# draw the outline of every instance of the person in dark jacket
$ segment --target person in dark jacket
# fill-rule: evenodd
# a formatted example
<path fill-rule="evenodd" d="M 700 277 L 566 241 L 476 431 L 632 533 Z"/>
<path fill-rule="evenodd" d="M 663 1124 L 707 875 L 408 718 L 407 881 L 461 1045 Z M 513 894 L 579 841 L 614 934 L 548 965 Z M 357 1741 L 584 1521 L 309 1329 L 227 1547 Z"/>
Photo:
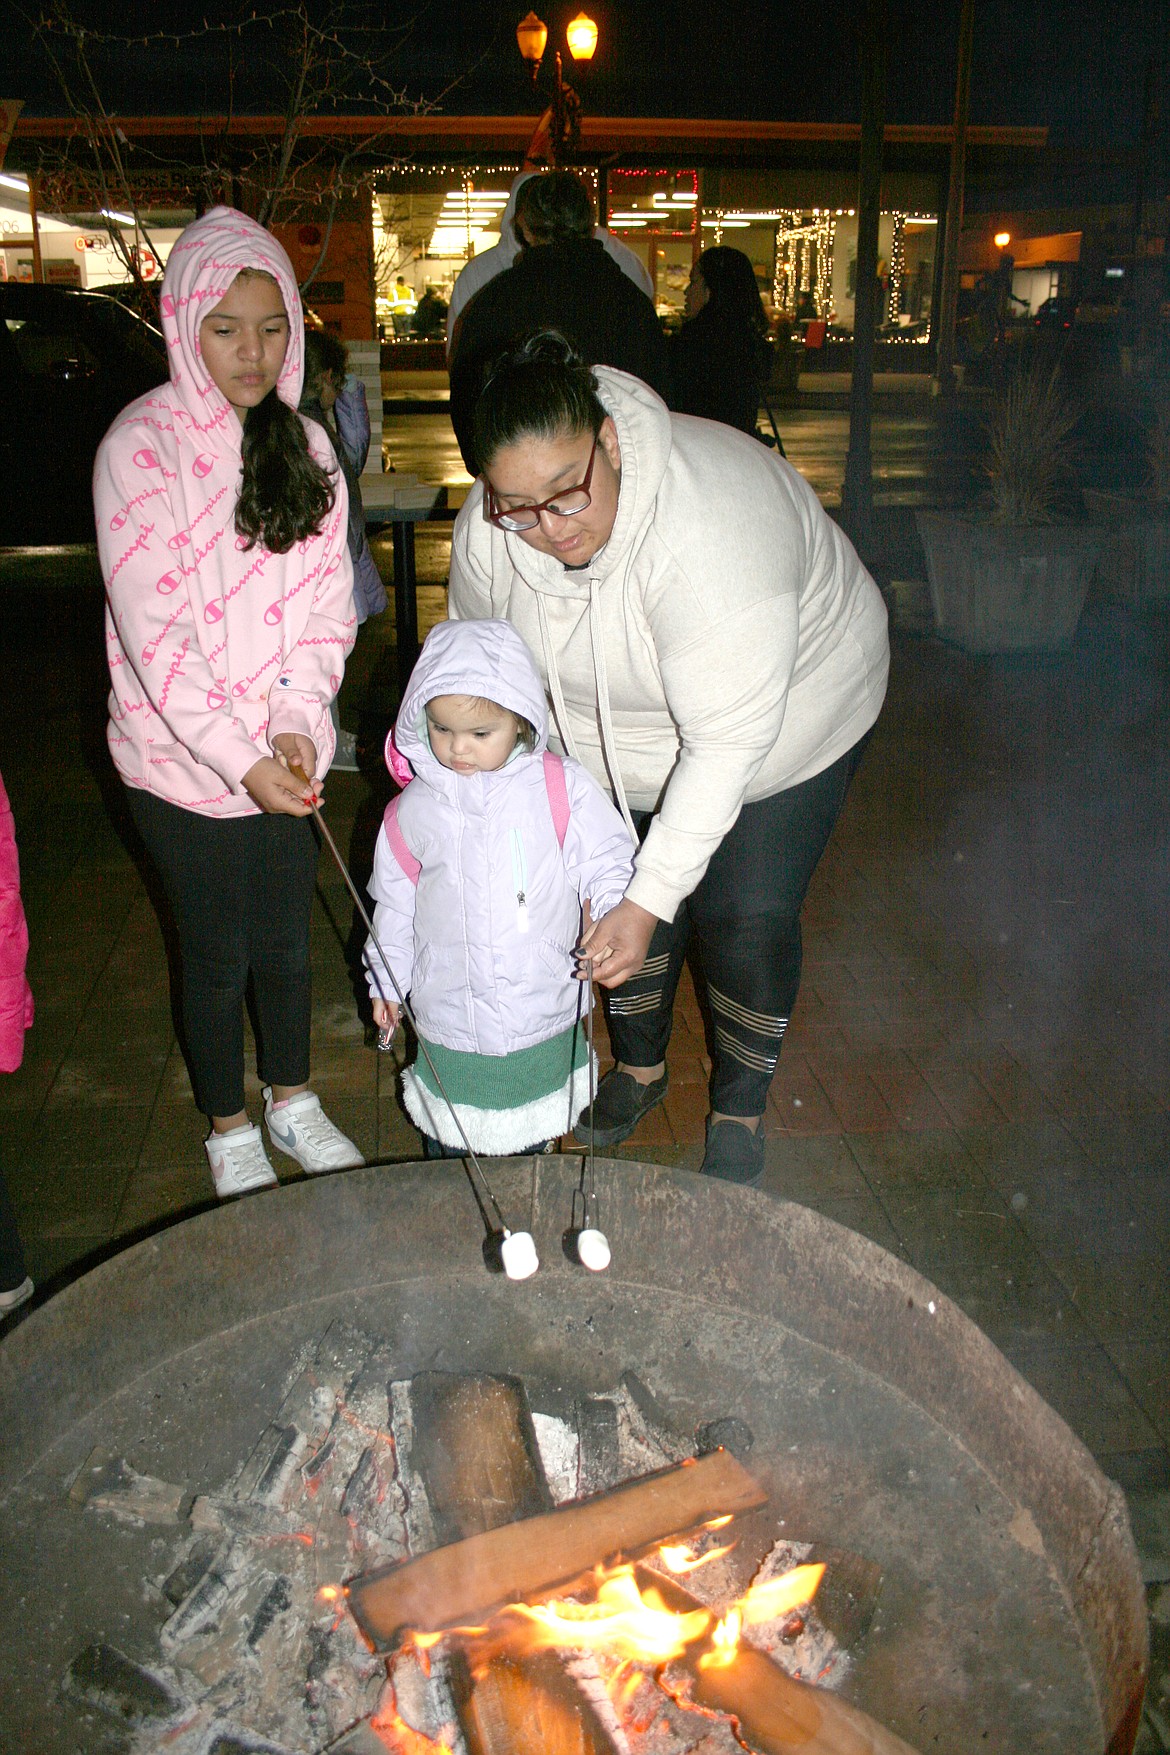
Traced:
<path fill-rule="evenodd" d="M 450 415 L 468 472 L 478 474 L 472 435 L 472 410 L 493 361 L 534 332 L 553 327 L 566 337 L 590 365 L 603 364 L 634 374 L 665 397 L 667 385 L 666 344 L 652 303 L 614 261 L 593 234 L 593 216 L 589 193 L 572 171 L 552 171 L 530 178 L 518 192 L 514 226 L 523 246 L 513 266 L 489 281 L 475 296 L 462 315 L 450 362 Z"/>
<path fill-rule="evenodd" d="M 434 286 L 428 285 L 414 312 L 412 320 L 412 330 L 415 335 L 427 339 L 439 339 L 445 335 L 448 312 L 448 304 L 442 300 Z"/>
<path fill-rule="evenodd" d="M 717 245 L 702 252 L 693 270 L 686 297 L 686 321 L 670 347 L 670 407 L 676 412 L 714 419 L 754 435 L 762 395 L 766 385 L 770 359 L 766 318 L 752 263 L 742 251 Z"/>

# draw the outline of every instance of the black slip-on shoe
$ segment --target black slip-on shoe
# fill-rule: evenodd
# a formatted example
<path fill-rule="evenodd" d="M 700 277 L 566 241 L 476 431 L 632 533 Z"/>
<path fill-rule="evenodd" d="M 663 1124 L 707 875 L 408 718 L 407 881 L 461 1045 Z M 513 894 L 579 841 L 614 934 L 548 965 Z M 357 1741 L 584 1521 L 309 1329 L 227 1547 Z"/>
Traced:
<path fill-rule="evenodd" d="M 760 1182 L 764 1173 L 764 1137 L 762 1120 L 755 1132 L 735 1120 L 723 1120 L 714 1124 L 708 1118 L 705 1154 L 700 1173 L 736 1184 L 754 1186 Z"/>
<path fill-rule="evenodd" d="M 612 1069 L 600 1080 L 593 1108 L 594 1116 L 593 1138 L 597 1146 L 608 1146 L 622 1142 L 634 1131 L 642 1117 L 662 1100 L 668 1085 L 668 1072 L 649 1084 L 641 1084 L 627 1072 Z M 587 1110 L 574 1129 L 574 1140 L 587 1146 L 591 1140 Z"/>

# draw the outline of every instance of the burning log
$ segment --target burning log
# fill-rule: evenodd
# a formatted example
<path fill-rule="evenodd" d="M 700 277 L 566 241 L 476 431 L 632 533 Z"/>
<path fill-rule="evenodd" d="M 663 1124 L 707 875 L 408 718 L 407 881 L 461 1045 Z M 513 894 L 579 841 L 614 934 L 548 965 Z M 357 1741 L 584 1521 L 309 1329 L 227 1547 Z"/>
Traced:
<path fill-rule="evenodd" d="M 412 1432 L 410 1461 L 423 1483 L 434 1529 L 449 1545 L 439 1552 L 454 1556 L 494 1530 L 502 1534 L 546 1524 L 550 1499 L 525 1390 L 518 1379 L 423 1372 L 411 1380 Z M 452 1656 L 450 1671 L 456 1710 L 471 1755 L 515 1755 L 526 1750 L 538 1755 L 613 1755 L 613 1745 L 590 1705 L 552 1651 L 513 1655 L 461 1650 Z"/>
<path fill-rule="evenodd" d="M 765 1654 L 742 1642 L 720 1651 L 717 1628 L 712 1638 L 689 1646 L 681 1660 L 692 1679 L 690 1699 L 698 1706 L 727 1714 L 735 1720 L 740 1740 L 759 1755 L 790 1755 L 797 1749 L 804 1755 L 917 1755 L 911 1746 L 861 1711 L 832 1694 L 791 1677 Z M 636 1572 L 640 1589 L 656 1591 L 663 1603 L 678 1615 L 703 1609 L 702 1603 L 671 1579 L 642 1566 Z"/>
<path fill-rule="evenodd" d="M 442 1546 L 506 1523 L 547 1513 L 552 1503 L 541 1465 L 539 1449 L 525 1390 L 517 1378 L 425 1372 L 413 1376 L 410 1387 L 413 1421 L 410 1461 L 424 1481 L 436 1542 Z"/>
<path fill-rule="evenodd" d="M 589 1703 L 554 1653 L 547 1651 L 516 1658 L 498 1656 L 481 1665 L 472 1665 L 463 1653 L 452 1666 L 459 1717 L 471 1755 L 515 1755 L 530 1750 L 543 1755 L 613 1755 L 613 1744 Z"/>
<path fill-rule="evenodd" d="M 766 1503 L 767 1495 L 750 1474 L 728 1452 L 718 1451 L 696 1461 L 641 1478 L 594 1498 L 471 1536 L 411 1560 L 368 1572 L 347 1584 L 349 1607 L 360 1629 L 374 1650 L 390 1650 L 410 1630 L 433 1633 L 482 1622 L 493 1610 L 509 1602 L 537 1600 L 569 1585 L 598 1565 L 643 1554 L 661 1542 L 680 1537 L 713 1520 L 752 1510 Z"/>

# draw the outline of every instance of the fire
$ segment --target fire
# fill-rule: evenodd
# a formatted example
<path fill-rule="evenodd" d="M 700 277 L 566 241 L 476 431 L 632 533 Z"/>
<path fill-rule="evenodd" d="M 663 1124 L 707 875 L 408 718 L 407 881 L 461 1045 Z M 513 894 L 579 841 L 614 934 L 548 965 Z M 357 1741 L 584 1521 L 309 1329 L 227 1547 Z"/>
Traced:
<path fill-rule="evenodd" d="M 660 1667 L 682 1657 L 690 1647 L 704 1646 L 698 1658 L 701 1669 L 725 1667 L 733 1661 L 744 1629 L 772 1620 L 813 1599 L 823 1575 L 824 1565 L 800 1565 L 782 1576 L 751 1587 L 726 1613 L 708 1606 L 673 1611 L 652 1584 L 640 1587 L 633 1567 L 628 1564 L 597 1572 L 593 1597 L 587 1600 L 554 1599 L 542 1604 L 514 1603 L 502 1609 L 490 1628 L 455 1628 L 444 1634 L 412 1634 L 412 1641 L 421 1658 L 441 1639 L 448 1636 L 472 1640 L 501 1632 L 509 1648 L 531 1650 L 554 1648 L 602 1653 L 621 1664 Z M 689 1571 L 727 1550 L 697 1557 L 690 1548 L 667 1550 L 676 1571 Z"/>
<path fill-rule="evenodd" d="M 388 1687 L 378 1712 L 366 1722 L 392 1755 L 453 1755 L 447 1743 L 435 1741 L 415 1730 L 402 1719 L 397 1710 L 393 1691 Z"/>
<path fill-rule="evenodd" d="M 743 1624 L 750 1626 L 759 1624 L 773 1619 L 811 1601 L 820 1585 L 825 1569 L 824 1564 L 809 1564 L 796 1567 L 778 1578 L 750 1587 L 736 1605 L 742 1616 Z"/>
<path fill-rule="evenodd" d="M 709 1650 L 701 1654 L 699 1660 L 700 1669 L 727 1667 L 732 1663 L 738 1651 L 743 1622 L 743 1617 L 738 1607 L 729 1611 L 712 1630 Z"/>
<path fill-rule="evenodd" d="M 563 1599 L 541 1605 L 512 1604 L 505 1612 L 526 1622 L 534 1645 L 608 1652 L 643 1664 L 660 1665 L 680 1656 L 687 1646 L 704 1637 L 712 1618 L 706 1609 L 676 1615 L 667 1609 L 656 1591 L 640 1592 L 632 1566 L 618 1567 L 601 1579 L 594 1601 L 580 1603 Z"/>
<path fill-rule="evenodd" d="M 684 1544 L 665 1544 L 658 1549 L 659 1558 L 667 1570 L 677 1575 L 685 1574 L 724 1556 L 732 1551 L 734 1543 L 714 1547 L 702 1554 L 696 1554 L 693 1548 Z"/>

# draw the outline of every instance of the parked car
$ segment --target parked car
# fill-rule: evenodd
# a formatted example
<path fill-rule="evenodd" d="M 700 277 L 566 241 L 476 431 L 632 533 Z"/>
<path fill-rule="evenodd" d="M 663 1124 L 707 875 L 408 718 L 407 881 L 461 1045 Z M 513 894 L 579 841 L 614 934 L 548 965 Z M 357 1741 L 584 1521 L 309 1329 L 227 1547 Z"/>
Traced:
<path fill-rule="evenodd" d="M 1045 300 L 1038 308 L 1032 319 L 1035 326 L 1039 328 L 1071 329 L 1077 317 L 1078 300 L 1071 297 L 1054 295 Z"/>
<path fill-rule="evenodd" d="M 129 402 L 167 379 L 167 351 L 161 334 L 115 300 L 77 289 L 10 282 L 0 283 L 0 544 L 7 546 L 65 544 L 94 541 L 91 478 L 97 446 L 116 415 Z"/>

